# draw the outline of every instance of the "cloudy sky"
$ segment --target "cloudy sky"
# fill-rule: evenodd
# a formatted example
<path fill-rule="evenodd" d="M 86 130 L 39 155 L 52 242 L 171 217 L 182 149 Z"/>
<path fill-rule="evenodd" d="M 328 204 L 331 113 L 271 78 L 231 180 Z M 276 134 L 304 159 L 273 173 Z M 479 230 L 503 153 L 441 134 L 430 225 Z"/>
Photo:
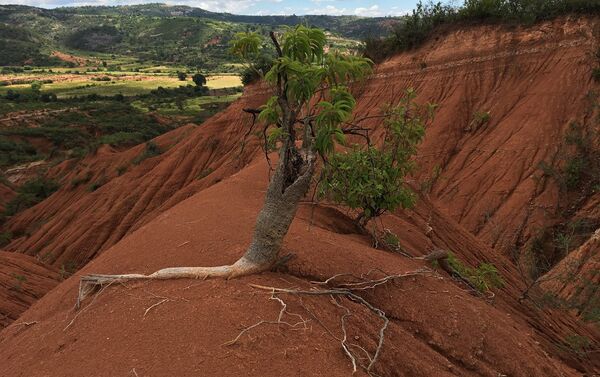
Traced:
<path fill-rule="evenodd" d="M 65 6 L 94 5 L 119 5 L 136 4 L 152 2 L 162 2 L 174 5 L 187 5 L 197 7 L 216 12 L 228 12 L 238 14 L 266 15 L 283 14 L 317 14 L 374 16 L 401 15 L 411 10 L 418 0 L 181 0 L 177 1 L 167 0 L 119 0 L 115 1 L 101 0 L 13 0 L 6 1 L 0 0 L 0 4 L 19 4 L 50 8 Z"/>

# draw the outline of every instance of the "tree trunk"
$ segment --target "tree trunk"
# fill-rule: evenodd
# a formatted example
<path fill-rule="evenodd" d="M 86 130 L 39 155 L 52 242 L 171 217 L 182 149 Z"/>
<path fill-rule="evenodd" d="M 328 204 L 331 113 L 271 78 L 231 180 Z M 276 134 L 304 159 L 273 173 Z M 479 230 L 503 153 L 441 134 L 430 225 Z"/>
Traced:
<path fill-rule="evenodd" d="M 304 160 L 299 175 L 290 186 L 285 187 L 286 176 L 284 172 L 286 162 L 280 157 L 276 171 L 268 187 L 263 207 L 257 218 L 252 242 L 243 257 L 238 262 L 245 261 L 259 271 L 269 268 L 275 263 L 283 241 L 295 216 L 300 201 L 306 194 L 310 187 L 312 177 L 315 169 L 313 157 L 309 155 Z"/>
<path fill-rule="evenodd" d="M 113 283 L 134 280 L 155 279 L 159 280 L 185 278 L 192 278 L 223 277 L 227 279 L 264 271 L 269 269 L 277 260 L 281 245 L 295 216 L 300 201 L 308 191 L 315 168 L 315 156 L 310 152 L 305 152 L 303 157 L 298 160 L 302 163 L 294 169 L 293 177 L 288 172 L 288 159 L 284 157 L 287 149 L 284 145 L 275 173 L 268 186 L 264 205 L 257 218 L 252 242 L 244 255 L 233 264 L 213 267 L 174 267 L 162 269 L 149 275 L 137 274 L 104 275 L 98 274 L 85 275 L 81 277 L 78 297 L 76 307 L 79 308 L 82 301 L 88 296 L 102 287 Z M 300 153 L 293 147 L 295 153 Z"/>

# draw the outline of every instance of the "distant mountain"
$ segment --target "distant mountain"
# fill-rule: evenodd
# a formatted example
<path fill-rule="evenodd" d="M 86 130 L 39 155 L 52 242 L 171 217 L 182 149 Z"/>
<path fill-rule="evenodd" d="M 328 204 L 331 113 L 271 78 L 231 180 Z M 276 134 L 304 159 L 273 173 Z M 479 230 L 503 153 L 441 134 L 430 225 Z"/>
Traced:
<path fill-rule="evenodd" d="M 224 61 L 230 60 L 225 47 L 233 34 L 240 31 L 253 30 L 264 32 L 287 25 L 305 24 L 322 28 L 343 38 L 359 40 L 369 36 L 377 37 L 388 33 L 392 25 L 398 22 L 398 18 L 370 18 L 351 16 L 308 15 L 304 16 L 249 16 L 210 12 L 202 9 L 185 6 L 172 6 L 161 4 L 145 4 L 128 6 L 88 6 L 47 9 L 18 5 L 0 5 L 0 65 L 20 65 L 24 64 L 45 65 L 52 61 L 50 55 L 53 50 L 70 50 L 133 56 L 140 59 L 202 66 L 216 67 Z"/>

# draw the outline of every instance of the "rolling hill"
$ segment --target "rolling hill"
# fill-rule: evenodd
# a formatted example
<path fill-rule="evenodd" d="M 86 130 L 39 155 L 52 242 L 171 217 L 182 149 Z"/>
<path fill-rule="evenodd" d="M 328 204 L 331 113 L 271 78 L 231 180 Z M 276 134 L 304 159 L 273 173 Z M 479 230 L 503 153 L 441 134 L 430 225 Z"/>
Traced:
<path fill-rule="evenodd" d="M 396 20 L 392 18 L 366 18 L 350 16 L 247 16 L 209 12 L 202 9 L 183 6 L 169 6 L 162 4 L 143 5 L 108 7 L 81 7 L 46 9 L 15 5 L 0 5 L 0 46 L 13 46 L 9 49 L 0 49 L 0 66 L 29 64 L 38 65 L 48 65 L 51 52 L 55 50 L 63 51 L 114 54 L 132 56 L 142 60 L 174 63 L 211 69 L 231 60 L 226 48 L 233 33 L 249 30 L 266 30 L 302 23 L 320 27 L 351 42 L 369 36 L 385 35 Z"/>

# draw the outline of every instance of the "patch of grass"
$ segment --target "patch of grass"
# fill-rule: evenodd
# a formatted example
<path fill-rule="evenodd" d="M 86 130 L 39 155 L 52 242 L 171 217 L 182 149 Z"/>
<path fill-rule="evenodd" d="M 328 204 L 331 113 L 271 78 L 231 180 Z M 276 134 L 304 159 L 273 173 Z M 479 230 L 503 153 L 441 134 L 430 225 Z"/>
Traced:
<path fill-rule="evenodd" d="M 13 286 L 13 289 L 17 291 L 22 291 L 22 286 L 27 280 L 26 276 L 20 274 L 12 273 L 11 275 L 15 280 L 15 282 Z"/>
<path fill-rule="evenodd" d="M 577 122 L 572 122 L 565 136 L 565 141 L 560 154 L 560 159 L 556 168 L 545 162 L 540 162 L 539 167 L 545 176 L 552 177 L 563 191 L 571 192 L 574 191 L 579 191 L 586 194 L 593 193 L 600 184 L 600 151 L 595 143 L 597 144 L 598 132 L 594 125 L 586 126 Z"/>
<path fill-rule="evenodd" d="M 476 268 L 472 268 L 462 263 L 453 253 L 449 253 L 448 260 L 449 265 L 459 274 L 468 281 L 481 292 L 486 292 L 494 288 L 499 288 L 504 286 L 504 281 L 495 266 L 489 263 L 482 263 Z"/>
<path fill-rule="evenodd" d="M 563 300 L 558 297 L 553 293 L 549 292 L 544 292 L 542 296 L 541 296 L 539 300 L 539 304 L 543 306 L 543 307 L 555 309 L 563 308 L 566 304 Z"/>
<path fill-rule="evenodd" d="M 491 115 L 489 111 L 476 111 L 473 115 L 472 119 L 467 128 L 468 131 L 476 132 L 477 130 L 488 123 L 491 117 Z"/>
<path fill-rule="evenodd" d="M 66 279 L 74 274 L 77 270 L 77 265 L 74 261 L 70 260 L 69 259 L 66 263 L 62 264 L 59 271 L 60 275 L 63 280 Z"/>
<path fill-rule="evenodd" d="M 394 233 L 389 230 L 386 230 L 383 237 L 383 240 L 386 244 L 387 245 L 395 250 L 396 250 L 400 248 L 400 241 L 398 236 Z"/>

